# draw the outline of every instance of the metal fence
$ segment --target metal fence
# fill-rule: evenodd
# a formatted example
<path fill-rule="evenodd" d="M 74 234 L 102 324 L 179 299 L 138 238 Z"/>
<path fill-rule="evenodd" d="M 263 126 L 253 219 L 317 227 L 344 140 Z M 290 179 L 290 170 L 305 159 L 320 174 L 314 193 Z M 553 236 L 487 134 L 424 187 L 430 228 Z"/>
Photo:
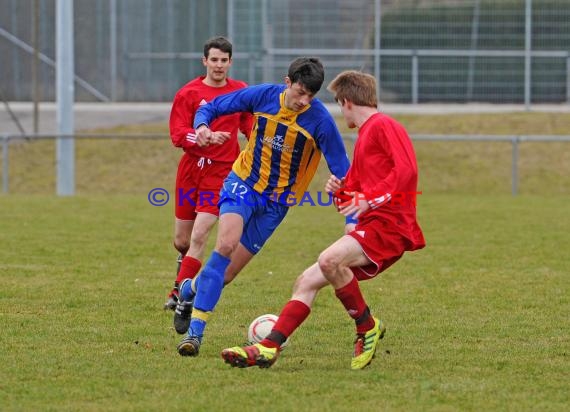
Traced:
<path fill-rule="evenodd" d="M 520 167 L 519 152 L 520 145 L 525 142 L 538 142 L 542 143 L 561 142 L 570 143 L 570 135 L 566 136 L 542 136 L 538 135 L 518 136 L 492 135 L 438 135 L 416 134 L 412 136 L 412 140 L 416 142 L 426 141 L 429 142 L 477 142 L 481 143 L 488 142 L 506 142 L 511 144 L 511 163 L 510 167 L 511 189 L 511 195 L 516 196 L 519 191 L 519 171 Z M 30 142 L 42 140 L 69 139 L 75 140 L 78 139 L 130 139 L 139 141 L 144 140 L 160 140 L 167 141 L 171 138 L 167 135 L 147 134 L 127 134 L 118 136 L 107 134 L 77 134 L 65 136 L 52 134 L 24 135 L 20 134 L 16 135 L 5 134 L 0 136 L 2 151 L 2 192 L 6 194 L 9 193 L 10 181 L 10 157 L 9 152 L 11 143 L 26 141 Z M 356 135 L 352 134 L 343 136 L 346 141 L 354 142 Z"/>
<path fill-rule="evenodd" d="M 77 101 L 170 101 L 177 89 L 189 79 L 203 72 L 200 59 L 203 40 L 213 35 L 228 35 L 232 40 L 236 50 L 232 75 L 252 83 L 281 82 L 290 60 L 297 55 L 319 55 L 325 63 L 328 81 L 342 69 L 355 68 L 373 73 L 378 78 L 382 101 L 400 103 L 445 102 L 542 103 L 570 103 L 570 1 L 564 0 L 278 0 L 74 0 L 76 96 Z M 30 100 L 39 94 L 42 100 L 55 100 L 55 0 L 0 0 L 0 88 L 7 100 Z"/>

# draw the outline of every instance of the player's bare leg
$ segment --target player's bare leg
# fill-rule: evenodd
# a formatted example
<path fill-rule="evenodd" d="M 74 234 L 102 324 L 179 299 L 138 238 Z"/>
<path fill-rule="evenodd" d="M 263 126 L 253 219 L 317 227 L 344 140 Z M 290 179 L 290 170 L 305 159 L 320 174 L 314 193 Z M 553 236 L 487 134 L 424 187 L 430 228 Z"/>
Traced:
<path fill-rule="evenodd" d="M 191 317 L 187 336 L 178 347 L 178 352 L 183 356 L 197 356 L 209 316 L 216 307 L 222 292 L 224 281 L 224 275 L 231 262 L 231 256 L 238 246 L 243 231 L 244 223 L 241 214 L 229 212 L 220 215 L 216 244 L 215 249 L 211 254 L 200 273 L 196 278 L 197 284 L 194 306 Z M 186 286 L 183 286 L 182 295 L 186 294 Z"/>
<path fill-rule="evenodd" d="M 364 266 L 372 263 L 366 256 L 357 240 L 350 236 L 346 235 L 334 243 L 319 255 L 318 263 L 322 273 L 335 289 L 335 294 L 350 315 L 355 320 L 356 328 L 356 337 L 354 343 L 354 351 L 351 363 L 351 369 L 361 369 L 369 365 L 375 354 L 379 340 L 385 335 L 385 327 L 379 319 L 372 316 L 360 290 L 358 282 L 350 268 Z"/>
<path fill-rule="evenodd" d="M 220 353 L 225 362 L 233 367 L 246 368 L 246 367 L 257 366 L 261 368 L 267 368 L 273 365 L 277 359 L 283 345 L 288 337 L 277 331 L 274 328 L 267 337 L 267 338 L 258 343 L 242 347 L 238 346 L 225 349 Z M 307 314 L 319 290 L 328 285 L 329 283 L 322 273 L 317 263 L 315 263 L 301 274 L 296 281 L 293 290 L 293 294 L 290 301 L 283 310 L 282 315 L 287 311 L 288 306 L 294 301 L 293 305 L 305 305 L 307 308 Z M 304 319 L 303 317 L 294 327 L 298 327 Z"/>

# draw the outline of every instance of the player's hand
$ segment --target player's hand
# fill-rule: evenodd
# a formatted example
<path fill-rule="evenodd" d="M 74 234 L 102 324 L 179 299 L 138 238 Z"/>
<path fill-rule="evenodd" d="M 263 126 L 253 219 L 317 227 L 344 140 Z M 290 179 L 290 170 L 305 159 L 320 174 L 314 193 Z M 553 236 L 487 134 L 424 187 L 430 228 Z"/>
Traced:
<path fill-rule="evenodd" d="M 203 125 L 196 129 L 196 144 L 201 147 L 203 147 L 208 146 L 211 142 L 212 136 L 212 132 L 207 126 Z"/>
<path fill-rule="evenodd" d="M 371 208 L 363 193 L 355 191 L 351 192 L 342 192 L 347 197 L 352 197 L 349 199 L 339 203 L 338 208 L 339 212 L 344 216 L 348 216 L 352 215 L 352 217 L 356 218 Z"/>
<path fill-rule="evenodd" d="M 344 184 L 345 178 L 340 179 L 333 175 L 331 175 L 328 180 L 325 186 L 325 191 L 328 193 L 334 193 L 338 191 Z"/>
<path fill-rule="evenodd" d="M 212 132 L 212 136 L 210 142 L 212 144 L 218 144 L 218 145 L 222 144 L 232 137 L 230 132 L 220 131 L 214 131 L 216 132 Z"/>
<path fill-rule="evenodd" d="M 354 230 L 355 230 L 356 224 L 354 223 L 349 223 L 345 225 L 344 233 L 347 234 L 348 234 Z"/>

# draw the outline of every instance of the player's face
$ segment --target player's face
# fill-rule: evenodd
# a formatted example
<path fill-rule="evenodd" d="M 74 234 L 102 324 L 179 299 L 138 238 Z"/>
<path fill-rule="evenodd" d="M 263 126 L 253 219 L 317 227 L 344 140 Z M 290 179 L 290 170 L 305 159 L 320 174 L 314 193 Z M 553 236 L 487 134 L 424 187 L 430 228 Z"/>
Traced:
<path fill-rule="evenodd" d="M 206 83 L 212 85 L 224 85 L 227 77 L 228 71 L 232 63 L 232 59 L 229 57 L 229 53 L 227 53 L 215 48 L 211 48 L 207 58 L 203 57 L 203 63 L 206 68 Z"/>
<path fill-rule="evenodd" d="M 347 125 L 347 127 L 351 129 L 356 127 L 355 121 L 354 121 L 352 113 L 351 106 L 348 102 L 339 100 L 335 97 L 335 101 L 337 102 L 340 107 L 341 112 Z"/>
<path fill-rule="evenodd" d="M 291 110 L 296 111 L 300 111 L 311 102 L 315 95 L 309 91 L 302 85 L 298 83 L 291 83 L 290 79 L 286 76 L 285 80 L 287 87 L 284 101 L 285 107 Z"/>

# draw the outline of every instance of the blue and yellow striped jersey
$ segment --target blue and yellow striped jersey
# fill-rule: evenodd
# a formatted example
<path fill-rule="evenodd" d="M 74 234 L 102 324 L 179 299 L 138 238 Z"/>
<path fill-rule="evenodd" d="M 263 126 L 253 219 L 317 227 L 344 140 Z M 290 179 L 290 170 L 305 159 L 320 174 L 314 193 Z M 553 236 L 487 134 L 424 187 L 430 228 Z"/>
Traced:
<path fill-rule="evenodd" d="M 264 84 L 249 87 L 217 97 L 209 103 L 200 107 L 195 116 L 194 127 L 204 124 L 209 125 L 216 117 L 237 112 L 249 112 L 254 114 L 254 125 L 247 145 L 234 163 L 233 170 L 245 183 L 258 193 L 287 204 L 286 197 L 292 197 L 299 201 L 303 196 L 318 167 L 322 152 L 332 174 L 340 178 L 345 176 L 350 165 L 343 141 L 332 117 L 320 100 L 315 98 L 300 112 L 289 110 L 284 106 L 285 85 Z"/>

